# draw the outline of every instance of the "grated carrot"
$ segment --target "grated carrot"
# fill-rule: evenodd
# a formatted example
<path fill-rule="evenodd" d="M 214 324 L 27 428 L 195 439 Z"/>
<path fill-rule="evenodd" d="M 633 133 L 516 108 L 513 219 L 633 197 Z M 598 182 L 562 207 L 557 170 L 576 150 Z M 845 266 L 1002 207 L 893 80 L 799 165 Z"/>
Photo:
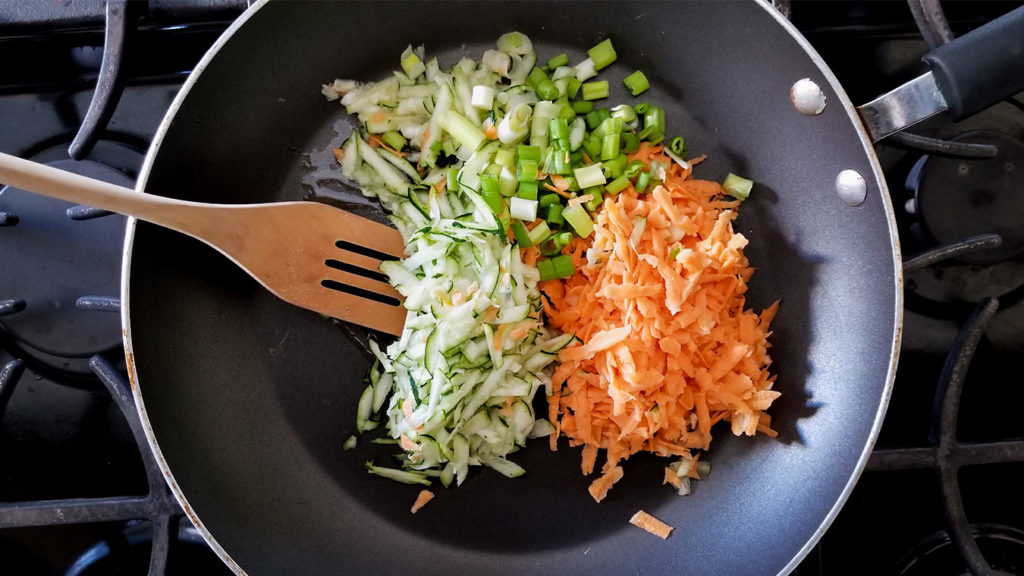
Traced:
<path fill-rule="evenodd" d="M 549 325 L 577 336 L 581 343 L 560 351 L 561 365 L 552 377 L 556 392 L 548 397 L 551 421 L 573 446 L 583 446 L 583 474 L 593 471 L 599 449 L 607 459 L 589 491 L 600 502 L 623 473 L 621 462 L 640 450 L 665 456 L 693 458 L 692 450 L 708 450 L 714 423 L 728 421 L 734 435 L 775 434 L 765 411 L 780 394 L 772 389 L 775 377 L 769 373 L 769 325 L 777 310 L 777 302 L 759 315 L 745 307 L 745 292 L 753 271 L 742 251 L 748 241 L 731 227 L 736 207 L 718 183 L 689 179 L 691 171 L 671 162 L 663 184 L 641 196 L 631 187 L 608 199 L 595 217 L 594 232 L 588 239 L 576 238 L 566 249 L 579 273 L 568 278 L 543 282 L 544 305 Z M 631 159 L 666 161 L 660 147 L 644 143 Z M 644 229 L 636 236 L 633 230 L 642 220 Z"/>
<path fill-rule="evenodd" d="M 646 531 L 663 539 L 667 539 L 674 528 L 670 525 L 658 519 L 652 515 L 642 510 L 640 510 L 631 517 L 630 523 Z"/>
<path fill-rule="evenodd" d="M 422 490 L 418 495 L 411 509 L 411 513 L 415 514 L 419 510 L 435 497 L 434 493 L 428 490 Z"/>

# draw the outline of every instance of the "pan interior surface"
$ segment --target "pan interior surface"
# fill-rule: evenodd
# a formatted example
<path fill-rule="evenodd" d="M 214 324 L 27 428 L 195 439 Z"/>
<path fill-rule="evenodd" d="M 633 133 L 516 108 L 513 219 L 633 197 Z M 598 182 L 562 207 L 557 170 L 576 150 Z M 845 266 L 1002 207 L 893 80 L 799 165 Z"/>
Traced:
<path fill-rule="evenodd" d="M 542 438 L 511 457 L 528 471 L 514 480 L 477 468 L 460 488 L 432 487 L 438 497 L 415 515 L 408 512 L 419 490 L 366 474 L 364 462 L 388 463 L 390 449 L 361 440 L 356 450 L 342 451 L 342 443 L 355 432 L 354 411 L 371 360 L 364 333 L 280 302 L 209 247 L 142 222 L 133 231 L 126 293 L 137 390 L 152 437 L 177 488 L 205 532 L 231 561 L 250 574 L 394 573 L 472 573 L 502 568 L 512 573 L 597 573 L 775 574 L 790 570 L 832 519 L 863 466 L 889 397 L 900 314 L 898 260 L 889 202 L 870 153 L 844 101 L 796 38 L 761 6 L 752 2 L 592 3 L 449 3 L 269 2 L 237 29 L 190 85 L 153 152 L 143 182 L 150 193 L 209 202 L 269 202 L 324 196 L 370 216 L 379 214 L 319 161 L 352 129 L 342 107 L 321 97 L 319 86 L 336 78 L 379 80 L 397 68 L 402 49 L 421 44 L 447 68 L 463 55 L 476 59 L 504 32 L 519 30 L 533 39 L 540 61 L 564 51 L 577 63 L 597 41 L 612 37 L 619 60 L 600 74 L 615 87 L 609 104 L 629 101 L 618 80 L 637 68 L 645 71 L 653 87 L 639 99 L 666 107 L 670 135 L 683 135 L 692 154 L 707 154 L 695 177 L 719 180 L 732 171 L 757 180 L 753 196 L 741 207 L 737 228 L 751 240 L 746 252 L 756 269 L 747 304 L 758 310 L 780 298 L 771 349 L 781 397 L 771 409 L 779 439 L 735 437 L 718 427 L 709 456 L 714 469 L 685 499 L 661 484 L 665 460 L 638 454 L 625 464 L 626 475 L 602 504 L 593 503 L 579 469 L 580 452 L 562 441 L 553 453 Z M 821 116 L 807 117 L 793 111 L 789 86 L 807 76 L 824 88 L 828 104 Z M 857 170 L 868 182 L 868 201 L 848 208 L 834 193 L 835 176 L 843 169 Z M 627 520 L 641 508 L 676 527 L 666 542 L 630 526 Z M 466 30 L 461 37 L 440 30 Z"/>

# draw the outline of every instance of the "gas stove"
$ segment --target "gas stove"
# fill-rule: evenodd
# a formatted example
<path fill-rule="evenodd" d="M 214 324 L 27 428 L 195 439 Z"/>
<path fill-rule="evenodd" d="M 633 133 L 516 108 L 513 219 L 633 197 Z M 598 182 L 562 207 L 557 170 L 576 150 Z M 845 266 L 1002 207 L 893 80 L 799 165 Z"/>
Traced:
<path fill-rule="evenodd" d="M 1024 501 L 1017 494 L 1024 480 L 1024 420 L 1018 414 L 1024 392 L 1014 375 L 1024 344 L 1024 101 L 1020 95 L 958 124 L 937 116 L 875 146 L 895 205 L 905 265 L 905 324 L 898 372 L 889 410 L 868 466 L 839 516 L 794 574 L 1024 574 Z M 118 312 L 119 273 L 125 218 L 4 188 L 0 194 L 0 554 L 6 574 L 229 573 L 196 533 L 169 493 L 143 437 L 126 380 Z M 0 4 L 0 150 L 130 187 L 158 124 L 185 77 L 216 38 L 246 6 L 245 0 L 175 1 L 84 0 L 76 3 Z M 923 52 L 1019 6 L 1022 2 L 823 1 L 776 2 L 828 63 L 854 102 L 865 102 L 920 73 Z"/>

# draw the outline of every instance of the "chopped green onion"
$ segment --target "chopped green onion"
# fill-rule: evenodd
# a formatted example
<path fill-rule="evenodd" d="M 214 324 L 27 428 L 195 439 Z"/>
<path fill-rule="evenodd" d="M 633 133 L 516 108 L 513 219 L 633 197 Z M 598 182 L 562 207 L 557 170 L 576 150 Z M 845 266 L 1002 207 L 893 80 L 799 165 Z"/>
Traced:
<path fill-rule="evenodd" d="M 632 96 L 636 96 L 647 90 L 649 88 L 649 84 L 648 80 L 641 70 L 637 70 L 632 73 L 623 79 L 623 83 L 630 92 Z"/>
<path fill-rule="evenodd" d="M 530 144 L 534 146 L 545 147 L 548 145 L 548 124 L 551 119 L 559 116 L 561 110 L 561 106 L 553 102 L 542 100 L 535 105 L 530 128 Z"/>
<path fill-rule="evenodd" d="M 570 78 L 568 77 L 563 77 L 556 80 L 552 80 L 558 91 L 558 97 L 561 98 L 567 97 Z"/>
<path fill-rule="evenodd" d="M 548 238 L 551 232 L 547 222 L 542 220 L 528 232 L 529 239 L 533 245 L 538 245 Z"/>
<path fill-rule="evenodd" d="M 603 198 L 602 187 L 597 186 L 586 189 L 585 192 L 593 197 L 584 204 L 584 206 L 588 211 L 593 212 L 600 208 Z"/>
<path fill-rule="evenodd" d="M 629 163 L 624 171 L 624 175 L 626 175 L 630 180 L 634 180 L 638 177 L 641 172 L 647 168 L 643 162 L 639 160 L 634 160 Z"/>
<path fill-rule="evenodd" d="M 444 130 L 448 132 L 454 139 L 471 149 L 475 151 L 486 138 L 484 133 L 477 125 L 453 110 L 449 110 L 438 118 L 438 122 Z"/>
<path fill-rule="evenodd" d="M 594 70 L 600 70 L 606 67 L 615 61 L 617 56 L 610 38 L 601 42 L 588 50 L 588 55 L 594 66 Z"/>
<path fill-rule="evenodd" d="M 562 232 L 553 236 L 552 238 L 556 246 L 560 250 L 569 244 L 572 240 L 572 234 L 569 232 Z"/>
<path fill-rule="evenodd" d="M 497 49 L 511 55 L 523 55 L 533 50 L 533 45 L 529 38 L 521 33 L 515 31 L 506 33 L 499 37 L 497 41 Z"/>
<path fill-rule="evenodd" d="M 559 254 L 563 248 L 571 242 L 572 238 L 572 232 L 561 232 L 551 236 L 540 245 L 541 253 L 546 256 L 550 256 Z"/>
<path fill-rule="evenodd" d="M 582 188 L 587 188 L 593 186 L 602 186 L 606 183 L 606 179 L 602 171 L 602 164 L 598 162 L 590 165 L 574 169 L 574 175 L 578 185 Z"/>
<path fill-rule="evenodd" d="M 541 159 L 541 150 L 538 146 L 524 145 L 519 145 L 516 149 L 516 155 L 519 160 L 532 160 L 538 163 Z"/>
<path fill-rule="evenodd" d="M 572 261 L 572 256 L 568 254 L 564 254 L 551 258 L 550 260 L 553 266 L 553 271 L 556 277 L 561 278 L 569 277 L 575 274 L 575 268 Z"/>
<path fill-rule="evenodd" d="M 567 90 L 567 96 L 570 98 L 576 98 L 582 84 L 580 80 L 575 77 L 570 77 Z"/>
<path fill-rule="evenodd" d="M 505 166 L 501 166 L 499 173 L 499 187 L 500 193 L 504 196 L 511 196 L 516 193 L 518 182 L 515 169 Z M 496 164 L 492 166 L 498 166 Z"/>
<path fill-rule="evenodd" d="M 417 55 L 412 50 L 410 45 L 402 55 L 401 61 L 401 65 L 406 74 L 412 79 L 414 79 L 424 72 L 426 67 Z"/>
<path fill-rule="evenodd" d="M 550 58 L 547 62 L 547 67 L 553 70 L 561 66 L 567 66 L 569 63 L 569 59 L 566 53 L 562 53 Z"/>
<path fill-rule="evenodd" d="M 540 197 L 539 202 L 539 206 L 542 208 L 557 204 L 560 204 L 561 200 L 557 194 L 550 193 L 552 194 L 546 194 Z"/>
<path fill-rule="evenodd" d="M 609 97 L 609 84 L 607 80 L 602 80 L 600 81 L 588 82 L 583 84 L 581 88 L 582 98 L 584 100 L 594 100 Z"/>
<path fill-rule="evenodd" d="M 484 173 L 479 176 L 480 182 L 480 195 L 495 214 L 501 214 L 504 209 L 504 202 L 500 193 L 499 181 L 496 175 Z"/>
<path fill-rule="evenodd" d="M 406 146 L 407 141 L 399 132 L 391 130 L 384 133 L 381 136 L 382 141 L 388 146 L 396 150 L 400 150 Z"/>
<path fill-rule="evenodd" d="M 569 135 L 569 126 L 567 120 L 564 118 L 555 118 L 550 120 L 549 125 L 549 137 L 552 139 L 568 139 Z"/>
<path fill-rule="evenodd" d="M 595 130 L 603 121 L 611 116 L 607 109 L 603 108 L 595 109 L 585 115 L 585 120 L 588 130 Z"/>
<path fill-rule="evenodd" d="M 512 218 L 528 222 L 536 220 L 538 202 L 535 200 L 529 200 L 515 196 L 510 198 L 509 214 Z"/>
<path fill-rule="evenodd" d="M 628 105 L 619 105 L 612 108 L 610 112 L 611 117 L 620 119 L 624 128 L 631 129 L 635 129 L 638 124 L 638 116 L 634 108 Z"/>
<path fill-rule="evenodd" d="M 641 171 L 638 176 L 636 182 L 634 186 L 638 194 L 642 194 L 646 192 L 647 188 L 651 183 L 651 173 L 648 171 Z"/>
<path fill-rule="evenodd" d="M 645 114 L 648 110 L 651 104 L 647 103 L 639 103 L 634 106 L 635 113 L 640 114 Z"/>
<path fill-rule="evenodd" d="M 605 191 L 610 194 L 613 195 L 617 194 L 629 186 L 630 182 L 629 178 L 624 174 L 605 185 Z"/>
<path fill-rule="evenodd" d="M 520 103 L 504 117 L 501 120 L 498 125 L 498 136 L 502 143 L 506 145 L 511 145 L 516 143 L 526 136 L 529 131 L 529 123 L 532 116 L 533 110 L 529 104 L 524 103 Z"/>
<path fill-rule="evenodd" d="M 576 78 L 581 82 L 593 77 L 597 74 L 593 60 L 589 57 L 574 66 L 576 73 Z"/>
<path fill-rule="evenodd" d="M 454 193 L 459 191 L 459 186 L 458 177 L 459 169 L 456 167 L 450 167 L 446 169 L 446 188 L 449 193 Z"/>
<path fill-rule="evenodd" d="M 596 158 L 600 157 L 602 145 L 602 140 L 593 134 L 585 136 L 581 143 L 581 145 L 588 156 L 592 158 Z"/>
<path fill-rule="evenodd" d="M 665 112 L 663 108 L 656 106 L 649 106 L 644 115 L 644 126 L 638 135 L 639 138 L 646 139 L 652 143 L 657 143 L 664 139 L 666 127 L 666 121 Z"/>
<path fill-rule="evenodd" d="M 745 200 L 749 195 L 752 189 L 753 181 L 749 179 L 741 177 L 730 172 L 723 181 L 722 186 L 728 194 L 740 200 Z"/>
<path fill-rule="evenodd" d="M 619 155 L 609 160 L 602 162 L 602 170 L 606 177 L 612 179 L 617 178 L 623 174 L 628 162 L 628 158 L 624 155 L 620 153 Z"/>
<path fill-rule="evenodd" d="M 539 166 L 537 161 L 530 159 L 523 159 L 521 158 L 517 167 L 517 178 L 520 182 L 529 181 L 536 181 L 539 174 Z"/>
<path fill-rule="evenodd" d="M 539 97 L 544 100 L 552 100 L 558 97 L 559 94 L 557 86 L 553 83 L 545 72 L 540 67 L 534 67 L 527 77 L 527 82 L 536 92 Z"/>
<path fill-rule="evenodd" d="M 538 192 L 538 184 L 536 180 L 530 181 L 519 182 L 517 195 L 521 198 L 532 200 L 537 200 Z"/>
<path fill-rule="evenodd" d="M 475 108 L 482 110 L 489 110 L 492 108 L 495 95 L 494 87 L 482 85 L 475 85 L 472 90 L 470 104 Z"/>
<path fill-rule="evenodd" d="M 577 114 L 585 115 L 593 110 L 594 106 L 593 101 L 584 100 L 574 100 L 571 104 L 573 111 Z"/>
<path fill-rule="evenodd" d="M 512 168 L 515 166 L 515 154 L 513 150 L 502 148 L 495 153 L 494 159 L 494 163 L 503 167 Z"/>
<path fill-rule="evenodd" d="M 687 148 L 685 142 L 683 138 L 677 136 L 670 141 L 669 145 L 669 149 L 675 154 L 681 157 L 681 158 L 685 158 L 687 152 Z"/>
<path fill-rule="evenodd" d="M 622 132 L 623 124 L 620 118 L 610 117 L 601 122 L 601 123 L 594 132 L 594 135 L 599 138 L 603 138 L 604 136 L 612 134 L 617 135 Z"/>
<path fill-rule="evenodd" d="M 622 139 L 621 152 L 625 154 L 631 154 L 637 152 L 639 149 L 640 140 L 633 132 L 624 132 L 622 135 Z"/>
<path fill-rule="evenodd" d="M 559 226 L 565 222 L 564 218 L 562 215 L 563 209 L 563 205 L 559 203 L 555 204 L 549 204 L 547 212 L 546 221 L 554 225 L 559 225 Z"/>
<path fill-rule="evenodd" d="M 619 156 L 620 148 L 620 134 L 606 134 L 602 141 L 602 147 L 600 156 L 601 160 L 611 160 Z"/>
<path fill-rule="evenodd" d="M 550 259 L 541 259 L 536 262 L 536 267 L 539 273 L 541 282 L 556 278 L 553 264 Z"/>
<path fill-rule="evenodd" d="M 589 236 L 593 231 L 593 222 L 586 210 L 582 205 L 577 204 L 563 209 L 562 215 L 565 219 L 579 236 L 585 238 Z"/>
<path fill-rule="evenodd" d="M 531 239 L 527 230 L 522 222 L 518 220 L 513 220 L 510 226 L 513 235 L 520 246 L 524 248 L 529 248 L 535 244 Z"/>
<path fill-rule="evenodd" d="M 567 139 L 559 139 L 553 142 L 553 147 L 548 149 L 544 165 L 543 172 L 550 174 L 556 174 L 565 175 L 571 173 L 569 145 Z"/>
<path fill-rule="evenodd" d="M 350 435 L 342 445 L 342 451 L 347 451 L 352 449 L 356 447 L 358 439 L 355 435 Z"/>

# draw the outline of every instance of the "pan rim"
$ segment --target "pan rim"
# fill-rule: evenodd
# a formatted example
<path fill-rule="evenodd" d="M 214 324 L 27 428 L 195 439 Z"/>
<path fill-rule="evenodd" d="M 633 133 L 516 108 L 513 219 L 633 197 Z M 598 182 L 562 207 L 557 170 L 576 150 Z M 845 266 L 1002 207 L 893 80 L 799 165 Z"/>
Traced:
<path fill-rule="evenodd" d="M 147 442 L 170 490 L 185 514 L 211 549 L 230 570 L 239 576 L 243 576 L 247 573 L 213 535 L 197 514 L 177 482 L 172 471 L 163 454 L 149 418 L 139 383 L 140 379 L 134 361 L 130 315 L 130 282 L 133 246 L 138 219 L 130 216 L 127 221 L 122 257 L 121 284 L 121 319 L 123 339 L 130 386 L 135 404 Z M 206 52 L 185 80 L 158 126 L 137 177 L 135 190 L 141 193 L 145 190 L 152 168 L 165 136 L 182 104 L 209 64 L 234 35 L 268 0 L 249 0 L 249 5 L 216 40 Z"/>
<path fill-rule="evenodd" d="M 838 80 L 818 53 L 796 27 L 767 0 L 754 0 L 756 4 L 767 12 L 792 38 L 811 59 L 840 101 L 856 132 L 872 170 L 872 176 L 881 199 L 892 249 L 895 292 L 892 345 L 885 384 L 867 439 L 847 482 L 827 514 L 804 545 L 779 572 L 780 576 L 792 572 L 817 544 L 839 514 L 864 471 L 881 429 L 893 388 L 901 343 L 903 316 L 903 281 L 902 258 L 894 210 L 879 160 L 870 137 L 855 109 L 854 105 Z M 121 284 L 121 317 L 123 341 L 129 378 L 137 412 L 148 444 L 171 492 L 197 530 L 214 552 L 235 574 L 243 575 L 247 573 L 218 541 L 198 516 L 178 484 L 163 454 L 147 413 L 135 364 L 130 317 L 130 276 L 134 241 L 138 220 L 131 216 L 127 222 L 122 255 Z M 212 45 L 186 79 L 157 128 L 138 175 L 135 189 L 143 192 L 164 139 L 179 109 L 209 64 L 245 23 L 271 0 L 250 0 L 249 6 Z"/>
<path fill-rule="evenodd" d="M 890 360 L 882 395 L 867 440 L 850 477 L 836 501 L 813 535 L 783 569 L 778 572 L 779 576 L 792 572 L 817 544 L 843 508 L 865 469 L 883 424 L 894 385 L 901 343 L 904 306 L 903 301 L 903 271 L 901 250 L 894 208 L 878 157 L 871 138 L 853 103 L 834 74 L 817 51 L 790 21 L 771 5 L 768 0 L 756 0 L 809 56 L 838 98 L 846 114 L 850 119 L 868 159 L 886 218 L 893 258 L 892 262 L 895 282 L 893 332 Z"/>

